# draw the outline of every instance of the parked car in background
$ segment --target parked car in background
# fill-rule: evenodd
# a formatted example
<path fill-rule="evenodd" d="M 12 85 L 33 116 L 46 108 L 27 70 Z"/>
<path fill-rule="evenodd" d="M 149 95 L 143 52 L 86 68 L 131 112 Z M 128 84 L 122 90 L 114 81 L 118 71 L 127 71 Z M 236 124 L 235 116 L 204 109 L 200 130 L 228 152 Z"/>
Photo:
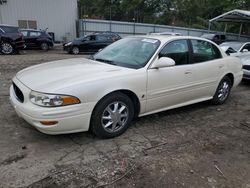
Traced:
<path fill-rule="evenodd" d="M 17 73 L 13 79 L 13 83 L 10 89 L 10 99 L 17 113 L 33 126 L 42 132 L 49 134 L 61 134 L 78 132 L 90 130 L 99 137 L 108 138 L 118 136 L 127 130 L 133 118 L 147 115 L 207 100 L 211 100 L 215 104 L 222 104 L 227 100 L 232 88 L 237 86 L 241 81 L 243 72 L 241 63 L 238 58 L 228 56 L 216 45 L 211 41 L 197 37 L 165 36 L 146 35 L 129 37 L 119 40 L 100 51 L 89 59 L 79 58 L 58 61 L 42 64 L 27 68 Z"/>
<path fill-rule="evenodd" d="M 68 52 L 69 53 L 78 54 L 81 52 L 86 52 L 93 53 L 97 52 L 101 49 L 122 38 L 117 34 L 112 32 L 102 32 L 100 33 L 94 33 L 90 35 L 85 36 L 80 38 L 78 38 L 73 41 L 67 43 L 63 45 L 64 50 Z"/>
<path fill-rule="evenodd" d="M 244 75 L 243 74 L 243 79 L 247 79 L 250 80 L 250 42 L 238 42 L 234 41 L 236 42 L 226 42 L 221 44 L 220 46 L 228 55 L 237 57 L 241 59 L 243 71 Z"/>
<path fill-rule="evenodd" d="M 24 37 L 25 44 L 27 49 L 39 49 L 47 51 L 50 48 L 54 45 L 52 37 L 45 31 L 30 29 L 22 29 L 20 30 Z"/>
<path fill-rule="evenodd" d="M 250 56 L 245 56 L 241 57 L 241 58 L 243 73 L 243 79 L 250 80 Z"/>
<path fill-rule="evenodd" d="M 164 35 L 177 36 L 181 36 L 182 34 L 181 33 L 167 32 L 159 32 L 157 33 L 151 32 L 147 34 L 150 35 Z"/>
<path fill-rule="evenodd" d="M 25 46 L 22 33 L 20 32 L 18 27 L 6 25 L 0 25 L 0 52 L 3 54 L 7 54 L 5 55 L 11 54 L 20 50 L 24 49 Z"/>
<path fill-rule="evenodd" d="M 250 42 L 241 42 L 233 41 L 231 42 L 225 42 L 219 45 L 227 54 L 241 58 L 243 56 L 249 56 L 250 59 Z"/>
<path fill-rule="evenodd" d="M 205 38 L 214 42 L 217 44 L 220 44 L 226 41 L 226 35 L 224 34 L 205 34 L 200 37 Z"/>

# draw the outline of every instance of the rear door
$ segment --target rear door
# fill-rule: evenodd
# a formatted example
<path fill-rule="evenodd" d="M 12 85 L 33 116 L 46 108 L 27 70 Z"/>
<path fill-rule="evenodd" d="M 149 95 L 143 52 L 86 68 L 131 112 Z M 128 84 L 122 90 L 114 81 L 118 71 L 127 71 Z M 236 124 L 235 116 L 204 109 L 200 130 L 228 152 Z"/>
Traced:
<path fill-rule="evenodd" d="M 191 41 L 190 39 L 190 45 L 192 49 L 192 54 L 191 58 L 193 78 L 193 91 L 194 89 L 193 95 L 193 99 L 204 98 L 205 96 L 205 98 L 213 96 L 218 85 L 218 83 L 223 75 L 225 70 L 225 63 L 220 51 L 216 46 L 209 42 L 201 40 L 196 40 L 192 39 Z"/>

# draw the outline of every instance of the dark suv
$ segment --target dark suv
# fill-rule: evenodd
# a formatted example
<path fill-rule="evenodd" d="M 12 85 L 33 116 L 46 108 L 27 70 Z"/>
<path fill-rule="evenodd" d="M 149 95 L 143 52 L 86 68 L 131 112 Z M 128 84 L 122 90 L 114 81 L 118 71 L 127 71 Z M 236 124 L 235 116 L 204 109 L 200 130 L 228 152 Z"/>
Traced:
<path fill-rule="evenodd" d="M 20 30 L 24 37 L 25 43 L 27 49 L 39 49 L 47 51 L 51 47 L 54 45 L 52 37 L 45 31 L 30 29 L 22 29 Z"/>
<path fill-rule="evenodd" d="M 219 45 L 220 44 L 226 41 L 226 35 L 224 34 L 205 34 L 200 37 L 205 38 L 214 42 Z"/>
<path fill-rule="evenodd" d="M 112 32 L 102 32 L 100 33 L 94 33 L 90 35 L 85 36 L 80 38 L 78 38 L 71 42 L 69 42 L 63 45 L 65 51 L 66 51 L 69 53 L 78 54 L 81 52 L 83 52 L 94 53 L 105 47 L 118 40 L 122 38 L 117 34 Z"/>
<path fill-rule="evenodd" d="M 3 54 L 7 54 L 5 55 L 11 54 L 20 50 L 24 49 L 25 46 L 22 33 L 20 32 L 18 27 L 5 25 L 0 25 L 0 52 Z"/>

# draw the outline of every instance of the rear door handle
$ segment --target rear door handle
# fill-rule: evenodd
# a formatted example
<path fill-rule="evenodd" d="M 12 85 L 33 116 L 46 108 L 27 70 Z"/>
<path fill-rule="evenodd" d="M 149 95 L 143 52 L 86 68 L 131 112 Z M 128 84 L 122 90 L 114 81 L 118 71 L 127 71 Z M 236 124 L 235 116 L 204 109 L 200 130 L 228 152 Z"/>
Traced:
<path fill-rule="evenodd" d="M 192 71 L 191 70 L 187 70 L 186 69 L 185 74 L 192 74 Z"/>

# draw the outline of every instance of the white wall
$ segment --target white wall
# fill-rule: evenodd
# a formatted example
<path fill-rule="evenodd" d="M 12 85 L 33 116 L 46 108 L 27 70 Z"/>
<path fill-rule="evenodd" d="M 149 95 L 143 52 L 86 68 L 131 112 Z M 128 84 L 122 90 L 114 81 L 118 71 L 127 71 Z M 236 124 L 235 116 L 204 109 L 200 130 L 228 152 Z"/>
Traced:
<path fill-rule="evenodd" d="M 69 33 L 69 39 L 72 39 L 76 37 L 76 31 L 77 9 L 77 0 L 7 0 L 7 3 L 0 5 L 0 23 L 3 24 L 14 25 L 18 26 L 18 20 L 36 20 L 38 29 L 44 29 L 48 28 L 48 31 L 55 32 L 56 40 L 62 40 L 62 37 Z"/>

